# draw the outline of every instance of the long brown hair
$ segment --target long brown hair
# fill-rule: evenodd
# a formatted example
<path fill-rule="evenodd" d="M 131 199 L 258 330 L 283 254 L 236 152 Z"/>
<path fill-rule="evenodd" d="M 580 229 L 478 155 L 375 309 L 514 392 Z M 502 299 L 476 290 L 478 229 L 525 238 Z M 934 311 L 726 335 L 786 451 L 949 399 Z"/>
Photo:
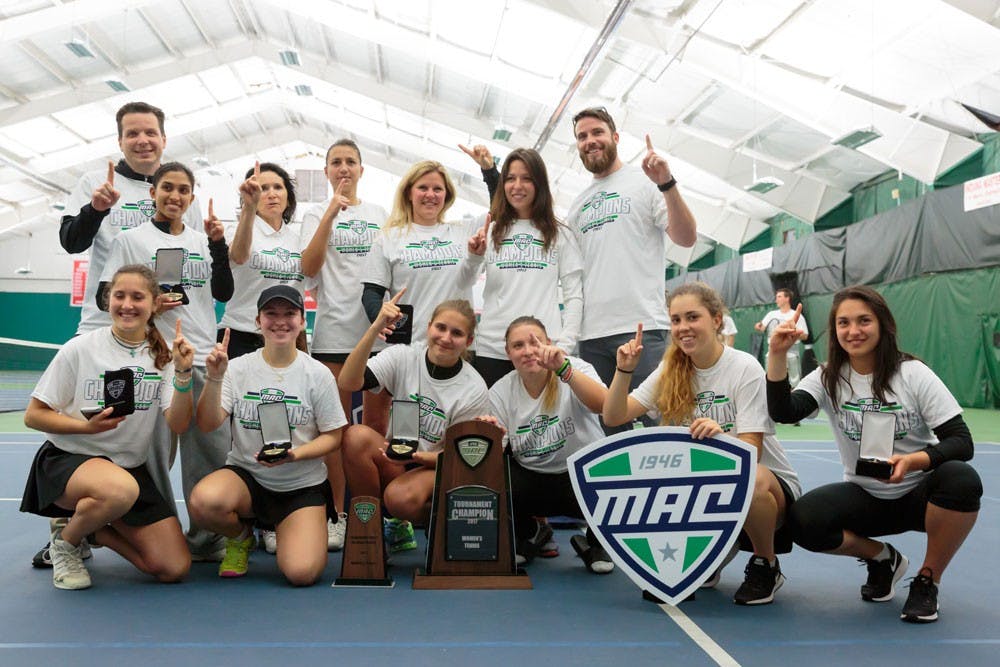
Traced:
<path fill-rule="evenodd" d="M 493 197 L 491 205 L 491 215 L 494 224 L 491 235 L 495 250 L 499 251 L 501 242 L 505 237 L 513 224 L 518 218 L 517 212 L 507 199 L 504 186 L 509 174 L 512 163 L 518 160 L 523 164 L 534 184 L 535 194 L 531 209 L 531 221 L 542 234 L 544 251 L 548 251 L 558 236 L 559 224 L 553 210 L 553 198 L 550 189 L 546 166 L 540 154 L 532 148 L 516 148 L 506 157 L 500 172 L 500 183 Z"/>
<path fill-rule="evenodd" d="M 154 359 L 154 366 L 161 371 L 172 359 L 172 351 L 154 324 L 155 314 L 155 302 L 160 293 L 160 289 L 154 273 L 148 266 L 137 264 L 131 264 L 120 267 L 113 276 L 105 297 L 110 303 L 110 296 L 115 284 L 121 275 L 132 274 L 140 276 L 145 282 L 144 286 L 151 296 L 151 313 L 146 325 L 146 339 L 150 356 Z"/>
<path fill-rule="evenodd" d="M 885 393 L 891 390 L 890 382 L 898 371 L 902 361 L 916 358 L 912 355 L 900 351 L 898 347 L 896 322 L 884 298 L 872 288 L 861 285 L 853 285 L 840 290 L 834 296 L 828 320 L 828 352 L 827 361 L 821 372 L 822 383 L 830 398 L 834 410 L 839 409 L 838 388 L 840 379 L 850 377 L 843 373 L 843 367 L 849 364 L 849 356 L 840 344 L 836 332 L 837 310 L 845 300 L 856 300 L 862 302 L 871 309 L 879 324 L 879 340 L 874 350 L 875 360 L 871 386 L 874 396 L 881 402 L 886 402 Z"/>
<path fill-rule="evenodd" d="M 548 376 L 542 396 L 542 407 L 547 412 L 553 410 L 555 407 L 559 389 L 559 382 L 555 373 L 547 370 Z M 540 320 L 533 316 L 522 316 L 513 320 L 508 326 L 504 334 L 505 343 L 505 347 L 512 331 L 519 326 L 528 325 L 534 326 L 540 329 L 544 335 L 545 339 L 548 340 L 548 335 L 545 326 Z"/>
<path fill-rule="evenodd" d="M 661 414 L 661 423 L 671 425 L 681 425 L 690 420 L 693 414 L 695 402 L 694 382 L 695 368 L 692 358 L 685 354 L 672 340 L 663 357 L 663 366 L 656 389 L 657 407 Z M 713 318 L 718 317 L 720 324 L 716 332 L 717 337 L 721 336 L 721 318 L 725 309 L 725 305 L 718 292 L 703 282 L 693 282 L 682 285 L 671 292 L 667 298 L 667 307 L 677 297 L 688 295 L 696 296 Z"/>

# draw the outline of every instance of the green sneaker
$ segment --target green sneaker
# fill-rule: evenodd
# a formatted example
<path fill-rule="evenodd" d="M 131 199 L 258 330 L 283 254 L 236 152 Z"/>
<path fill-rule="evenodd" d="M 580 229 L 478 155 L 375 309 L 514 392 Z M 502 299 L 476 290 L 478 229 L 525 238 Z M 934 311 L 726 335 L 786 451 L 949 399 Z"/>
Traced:
<path fill-rule="evenodd" d="M 408 521 L 401 520 L 393 518 L 386 518 L 384 524 L 384 537 L 387 544 L 389 553 L 394 554 L 410 550 L 416 549 L 417 545 L 412 524 Z"/>
<path fill-rule="evenodd" d="M 247 573 L 248 567 L 249 554 L 256 544 L 252 533 L 244 540 L 226 538 L 226 550 L 225 555 L 220 564 L 219 569 L 219 576 L 227 578 L 242 577 Z"/>

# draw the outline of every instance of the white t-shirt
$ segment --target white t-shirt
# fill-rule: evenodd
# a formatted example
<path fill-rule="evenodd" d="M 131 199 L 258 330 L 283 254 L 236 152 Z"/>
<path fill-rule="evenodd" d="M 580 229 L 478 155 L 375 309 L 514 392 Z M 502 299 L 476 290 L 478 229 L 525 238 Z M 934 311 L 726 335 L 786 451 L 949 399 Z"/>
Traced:
<path fill-rule="evenodd" d="M 938 440 L 931 430 L 962 413 L 962 409 L 942 381 L 923 363 L 917 360 L 902 361 L 898 374 L 891 379 L 891 390 L 885 391 L 886 403 L 880 403 L 874 396 L 871 386 L 872 376 L 857 374 L 851 369 L 846 379 L 842 377 L 838 387 L 838 406 L 833 406 L 822 384 L 821 368 L 816 369 L 800 381 L 795 390 L 805 391 L 815 399 L 820 409 L 828 415 L 844 467 L 844 480 L 857 484 L 875 497 L 889 499 L 901 497 L 917 486 L 927 471 L 909 471 L 900 484 L 889 484 L 873 478 L 855 475 L 854 470 L 860 451 L 862 413 L 868 410 L 895 414 L 896 421 L 893 454 L 909 454 L 937 444 Z"/>
<path fill-rule="evenodd" d="M 412 345 L 392 345 L 369 360 L 367 366 L 378 380 L 380 386 L 391 393 L 394 399 L 417 401 L 420 405 L 420 450 L 434 452 L 441 450 L 446 429 L 450 426 L 489 413 L 489 395 L 483 379 L 469 364 L 463 362 L 461 370 L 455 377 L 443 380 L 433 379 L 428 372 L 425 360 L 426 346 L 420 343 Z M 387 438 L 392 439 L 391 426 Z"/>
<path fill-rule="evenodd" d="M 299 232 L 286 223 L 276 230 L 260 217 L 255 216 L 253 223 L 251 251 L 248 261 L 243 264 L 230 263 L 235 289 L 231 300 L 226 303 L 225 312 L 217 326 L 243 332 L 256 332 L 257 300 L 264 289 L 279 284 L 290 284 L 302 293 L 304 277 L 301 271 L 301 253 Z M 232 223 L 226 226 L 225 237 L 230 246 L 235 235 L 238 223 Z"/>
<path fill-rule="evenodd" d="M 32 396 L 62 414 L 82 419 L 81 408 L 104 407 L 104 371 L 131 368 L 135 378 L 135 412 L 127 417 L 114 429 L 96 434 L 62 434 L 46 433 L 47 439 L 64 451 L 78 454 L 106 456 L 123 468 L 134 468 L 146 462 L 158 423 L 156 411 L 167 409 L 173 396 L 173 366 L 170 362 L 162 371 L 156 368 L 148 347 L 144 345 L 136 350 L 134 355 L 115 340 L 108 326 L 79 335 L 71 339 L 61 348 L 40 379 Z"/>
<path fill-rule="evenodd" d="M 567 470 L 566 460 L 569 455 L 605 436 L 597 416 L 590 411 L 576 396 L 568 385 L 558 381 L 558 393 L 554 408 L 550 411 L 543 410 L 544 390 L 538 398 L 531 398 L 517 372 L 512 370 L 490 388 L 490 399 L 493 415 L 497 417 L 507 430 L 508 445 L 519 464 L 529 469 L 546 473 L 561 473 Z M 592 365 L 576 357 L 569 357 L 575 373 L 581 373 L 604 386 Z"/>
<path fill-rule="evenodd" d="M 636 331 L 636 324 L 641 321 L 647 330 L 666 330 L 669 324 L 665 301 L 665 289 L 667 209 L 663 196 L 639 168 L 626 165 L 604 178 L 596 178 L 571 204 L 566 222 L 576 237 L 583 256 L 583 284 L 584 306 L 581 339 L 586 340 Z"/>
<path fill-rule="evenodd" d="M 255 458 L 263 445 L 257 407 L 262 402 L 284 401 L 291 431 L 293 449 L 314 440 L 321 432 L 333 431 L 347 424 L 334 377 L 324 365 L 303 353 L 298 353 L 290 367 L 275 370 L 263 360 L 262 349 L 230 361 L 224 378 L 221 396 L 221 407 L 232 416 L 232 431 L 233 445 L 225 463 L 247 469 L 261 485 L 270 490 L 280 492 L 296 490 L 326 482 L 327 472 L 323 458 L 296 461 L 273 467 L 262 466 Z"/>
<path fill-rule="evenodd" d="M 150 193 L 151 185 L 145 181 L 129 179 L 116 172 L 114 186 L 122 194 L 117 203 L 109 209 L 109 213 L 103 220 L 89 250 L 88 276 L 85 285 L 78 334 L 111 324 L 109 313 L 99 310 L 96 301 L 96 292 L 111 250 L 112 243 L 120 231 L 135 228 L 150 220 L 155 210 L 155 205 Z M 68 215 L 77 215 L 83 206 L 90 203 L 93 192 L 106 181 L 108 171 L 104 168 L 84 174 L 68 198 L 65 210 Z M 184 216 L 184 223 L 193 229 L 203 229 L 197 200 L 191 204 Z"/>
<path fill-rule="evenodd" d="M 763 446 L 759 462 L 787 483 L 795 499 L 801 495 L 801 487 L 797 476 L 790 464 L 782 447 L 775 436 L 775 428 L 767 409 L 765 372 L 754 357 L 744 352 L 725 346 L 719 360 L 709 369 L 695 369 L 695 404 L 691 419 L 708 418 L 718 423 L 725 433 L 735 437 L 743 433 L 763 433 Z M 659 413 L 656 404 L 658 382 L 663 369 L 663 361 L 630 395 L 658 419 Z"/>
<path fill-rule="evenodd" d="M 566 352 L 572 351 L 578 338 L 582 311 L 582 259 L 575 239 L 564 226 L 560 226 L 558 237 L 547 252 L 544 248 L 544 237 L 530 220 L 517 220 L 511 225 L 497 252 L 491 236 L 487 234 L 487 248 L 484 258 L 486 276 L 481 317 L 476 336 L 476 351 L 479 356 L 507 360 L 504 335 L 511 320 L 524 315 L 532 315 L 542 321 L 551 340 Z M 560 301 L 566 306 L 560 313 Z"/>
<path fill-rule="evenodd" d="M 195 349 L 195 365 L 204 366 L 206 358 L 216 344 L 216 321 L 213 298 L 211 292 L 211 260 L 207 236 L 185 227 L 180 235 L 174 235 L 160 231 L 154 224 L 147 224 L 121 233 L 114 241 L 110 257 L 99 280 L 110 282 L 118 268 L 130 264 L 142 264 L 154 269 L 157 250 L 163 248 L 183 248 L 185 252 L 182 274 L 182 285 L 191 303 L 157 315 L 154 322 L 166 341 L 174 341 L 177 319 L 181 318 L 183 335 Z"/>
<path fill-rule="evenodd" d="M 358 342 L 370 325 L 361 303 L 365 266 L 373 243 L 379 234 L 388 213 L 380 206 L 363 202 L 338 213 L 333 222 L 323 265 L 314 279 L 307 279 L 308 288 L 315 289 L 317 307 L 311 351 L 322 353 L 349 353 Z M 305 249 L 312 239 L 329 204 L 329 200 L 309 209 L 304 215 L 301 232 L 300 246 Z M 374 349 L 381 349 L 385 345 L 378 340 Z"/>
<path fill-rule="evenodd" d="M 472 286 L 478 274 L 479 262 L 469 262 L 467 248 L 468 239 L 477 231 L 474 222 L 469 225 L 458 223 L 441 223 L 431 226 L 411 224 L 404 228 L 385 230 L 376 236 L 361 280 L 387 288 L 389 296 L 393 296 L 404 287 L 408 288 L 398 303 L 414 305 L 412 343 L 426 340 L 426 330 L 435 307 L 443 301 L 454 299 L 472 300 Z M 365 330 L 371 324 L 365 319 Z"/>

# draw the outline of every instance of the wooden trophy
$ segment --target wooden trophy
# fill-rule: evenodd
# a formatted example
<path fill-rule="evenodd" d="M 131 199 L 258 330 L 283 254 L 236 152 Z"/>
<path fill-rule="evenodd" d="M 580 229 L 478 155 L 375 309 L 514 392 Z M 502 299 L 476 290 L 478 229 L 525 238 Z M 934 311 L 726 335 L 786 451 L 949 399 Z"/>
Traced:
<path fill-rule="evenodd" d="M 532 589 L 530 578 L 516 567 L 509 476 L 509 472 L 503 450 L 501 429 L 484 421 L 468 421 L 453 425 L 446 431 L 444 449 L 438 461 L 431 513 L 426 565 L 426 571 L 417 570 L 414 575 L 413 589 Z"/>
<path fill-rule="evenodd" d="M 394 587 L 394 581 L 387 575 L 383 539 L 381 504 L 378 498 L 367 496 L 358 496 L 350 500 L 346 538 L 342 557 L 341 576 L 334 581 L 333 587 Z"/>

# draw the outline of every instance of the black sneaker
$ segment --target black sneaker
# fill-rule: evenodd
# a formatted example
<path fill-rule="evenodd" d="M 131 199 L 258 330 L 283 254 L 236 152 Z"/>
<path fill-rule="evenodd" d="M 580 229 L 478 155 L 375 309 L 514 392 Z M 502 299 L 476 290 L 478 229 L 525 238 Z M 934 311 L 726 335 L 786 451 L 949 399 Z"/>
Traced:
<path fill-rule="evenodd" d="M 895 594 L 895 585 L 904 575 L 908 567 L 908 559 L 900 553 L 890 544 L 886 543 L 889 551 L 889 557 L 881 561 L 876 560 L 858 559 L 866 564 L 868 571 L 868 577 L 866 582 L 861 588 L 861 596 L 863 600 L 871 602 L 883 602 L 891 600 Z"/>
<path fill-rule="evenodd" d="M 937 600 L 938 588 L 933 579 L 933 572 L 929 569 L 924 567 L 910 583 L 910 591 L 901 613 L 901 619 L 906 622 L 917 623 L 929 623 L 938 620 L 938 604 Z M 922 574 L 925 570 L 929 575 Z"/>
<path fill-rule="evenodd" d="M 587 570 L 595 574 L 608 574 L 612 572 L 614 568 L 614 564 L 611 558 L 603 547 L 595 538 L 592 542 L 583 535 L 573 535 L 570 540 L 571 545 L 578 556 L 582 559 Z"/>
<path fill-rule="evenodd" d="M 550 525 L 546 523 L 537 523 L 535 535 L 527 539 L 518 540 L 516 550 L 516 565 L 522 565 L 530 562 L 536 557 L 540 556 L 544 546 L 553 539 L 554 532 Z"/>
<path fill-rule="evenodd" d="M 753 555 L 745 569 L 745 580 L 734 595 L 734 602 L 738 605 L 758 605 L 771 603 L 777 590 L 781 587 L 785 579 L 776 558 L 773 568 L 766 558 Z"/>

